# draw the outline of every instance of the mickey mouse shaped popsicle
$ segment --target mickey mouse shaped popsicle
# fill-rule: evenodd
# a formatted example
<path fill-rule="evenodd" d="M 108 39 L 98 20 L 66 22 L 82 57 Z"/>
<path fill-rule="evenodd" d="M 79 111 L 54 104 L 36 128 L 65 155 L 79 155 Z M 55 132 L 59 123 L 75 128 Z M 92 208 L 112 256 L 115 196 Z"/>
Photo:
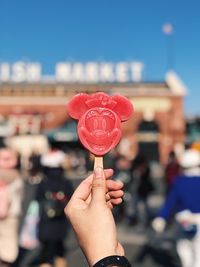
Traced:
<path fill-rule="evenodd" d="M 76 95 L 69 101 L 68 106 L 68 112 L 70 116 L 78 121 L 77 131 L 81 142 L 89 151 L 95 155 L 95 166 L 99 166 L 103 167 L 103 155 L 105 154 L 113 148 L 119 143 L 122 133 L 121 122 L 128 120 L 132 116 L 133 112 L 133 106 L 131 102 L 125 97 L 121 95 L 116 95 L 110 96 L 102 92 L 98 92 L 90 95 L 85 93 L 81 93 Z"/>

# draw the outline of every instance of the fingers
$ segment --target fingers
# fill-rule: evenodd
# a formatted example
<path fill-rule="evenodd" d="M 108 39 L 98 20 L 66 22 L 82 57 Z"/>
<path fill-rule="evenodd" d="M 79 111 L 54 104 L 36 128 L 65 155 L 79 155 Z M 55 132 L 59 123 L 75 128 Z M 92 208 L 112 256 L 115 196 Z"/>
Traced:
<path fill-rule="evenodd" d="M 85 201 L 89 196 L 91 192 L 91 189 L 93 177 L 93 172 L 92 174 L 87 177 L 87 178 L 83 180 L 74 192 L 72 198 L 75 199 L 75 198 L 80 199 Z M 105 169 L 104 171 L 105 177 L 106 179 L 110 178 L 113 174 L 113 170 L 111 169 Z M 114 185 L 109 181 L 109 188 L 113 188 L 113 186 L 116 188 L 120 187 L 118 186 L 120 185 Z"/>
<path fill-rule="evenodd" d="M 123 201 L 123 199 L 122 198 L 119 198 L 115 199 L 111 199 L 108 201 L 107 202 L 107 206 L 111 209 L 113 209 L 113 207 L 122 203 Z"/>
<path fill-rule="evenodd" d="M 123 190 L 118 190 L 116 191 L 111 191 L 106 194 L 106 200 L 114 199 L 118 198 L 122 198 L 124 194 Z"/>
<path fill-rule="evenodd" d="M 123 184 L 121 181 L 106 180 L 106 184 L 107 188 L 106 192 L 106 199 L 108 207 L 111 209 L 113 208 L 113 206 L 121 204 L 123 202 L 123 198 L 124 192 L 122 189 L 124 185 Z"/>
<path fill-rule="evenodd" d="M 71 198 L 71 200 L 76 199 L 80 199 L 84 201 L 88 198 L 91 192 L 91 182 L 89 180 L 90 177 L 86 178 L 84 181 L 83 180 L 74 192 Z"/>
<path fill-rule="evenodd" d="M 105 169 L 104 171 L 105 177 L 106 179 L 110 178 L 113 174 L 113 172 L 114 174 L 113 169 Z"/>
<path fill-rule="evenodd" d="M 95 202 L 101 203 L 105 203 L 106 185 L 106 183 L 104 171 L 102 168 L 98 167 L 94 169 L 94 175 L 92 185 L 92 203 L 97 203 Z"/>
<path fill-rule="evenodd" d="M 72 197 L 72 201 L 74 199 L 79 199 L 83 201 L 86 201 L 86 199 L 88 204 L 89 204 L 91 199 L 90 194 L 92 189 L 93 173 L 92 174 L 88 176 L 85 180 L 82 181 L 75 191 Z M 113 170 L 111 169 L 105 169 L 104 172 L 104 178 L 105 176 L 104 182 L 106 178 L 106 192 L 109 192 L 116 191 L 116 192 L 122 189 L 123 187 L 123 183 L 120 181 L 114 181 L 109 179 L 113 174 Z M 110 197 L 108 198 L 117 198 L 117 195 L 115 195 L 115 193 L 111 193 Z M 98 182 L 96 182 L 96 183 L 98 188 Z M 118 196 L 119 198 L 122 196 Z M 96 188 L 96 185 L 94 185 L 95 186 Z M 105 199 L 105 194 L 104 197 Z"/>
<path fill-rule="evenodd" d="M 106 194 L 106 199 L 107 203 L 110 208 L 113 208 L 113 206 L 121 204 L 123 201 L 123 197 L 124 193 L 123 190 L 118 190 L 116 191 L 111 191 Z"/>
<path fill-rule="evenodd" d="M 106 183 L 107 191 L 120 190 L 122 189 L 124 185 L 123 184 L 121 181 L 107 180 L 106 179 Z"/>
<path fill-rule="evenodd" d="M 123 201 L 123 199 L 122 198 L 119 198 L 115 199 L 111 199 L 110 202 L 113 206 L 121 204 Z"/>

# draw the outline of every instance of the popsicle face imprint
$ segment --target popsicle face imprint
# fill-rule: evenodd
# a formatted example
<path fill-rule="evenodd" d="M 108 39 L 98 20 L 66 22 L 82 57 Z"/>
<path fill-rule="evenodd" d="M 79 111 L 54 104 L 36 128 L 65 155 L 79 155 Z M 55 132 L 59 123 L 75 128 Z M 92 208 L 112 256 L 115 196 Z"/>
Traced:
<path fill-rule="evenodd" d="M 75 119 L 79 120 L 77 128 L 78 128 L 78 133 L 80 140 L 84 146 L 96 156 L 102 156 L 106 153 L 111 149 L 117 145 L 120 140 L 122 132 L 121 125 L 121 121 L 125 121 L 129 119 L 133 112 L 133 107 L 130 101 L 126 98 L 120 95 L 110 96 L 102 92 L 98 92 L 91 95 L 85 94 L 86 93 L 76 95 L 72 98 L 68 104 L 68 112 L 71 117 Z"/>
<path fill-rule="evenodd" d="M 78 126 L 78 134 L 81 141 L 83 145 L 87 148 L 94 154 L 100 156 L 106 153 L 116 145 L 119 141 L 121 137 L 121 123 L 119 119 L 116 114 L 112 111 L 108 109 L 104 108 L 94 108 L 86 112 L 79 121 Z"/>

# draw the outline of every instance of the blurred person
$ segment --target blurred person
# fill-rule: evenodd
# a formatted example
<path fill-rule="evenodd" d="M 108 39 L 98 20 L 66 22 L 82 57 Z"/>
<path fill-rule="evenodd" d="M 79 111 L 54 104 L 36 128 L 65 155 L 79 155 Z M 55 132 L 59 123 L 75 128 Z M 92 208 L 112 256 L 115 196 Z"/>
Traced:
<path fill-rule="evenodd" d="M 86 155 L 86 171 L 88 172 L 92 170 L 94 165 L 94 155 L 92 153 L 88 151 Z"/>
<path fill-rule="evenodd" d="M 18 253 L 18 233 L 19 221 L 21 212 L 21 208 L 23 193 L 23 182 L 21 176 L 19 172 L 16 168 L 18 163 L 18 154 L 13 150 L 5 147 L 0 149 L 0 267 L 9 267 L 14 262 L 17 257 Z"/>
<path fill-rule="evenodd" d="M 118 155 L 115 160 L 114 173 L 115 171 L 114 179 L 122 181 L 124 185 L 124 196 L 122 204 L 118 206 L 114 209 L 114 216 L 117 222 L 127 217 L 128 215 L 128 210 L 130 194 L 130 190 L 131 170 L 130 172 L 131 166 L 131 162 L 126 156 L 122 155 Z"/>
<path fill-rule="evenodd" d="M 124 184 L 127 184 L 130 180 L 130 173 L 131 163 L 129 159 L 125 156 L 123 155 L 119 155 L 115 160 L 115 177 L 120 179 Z"/>
<path fill-rule="evenodd" d="M 76 171 L 79 165 L 79 157 L 78 159 L 77 149 L 74 150 L 69 153 L 69 158 L 72 171 Z"/>
<path fill-rule="evenodd" d="M 54 265 L 54 262 L 56 267 L 67 267 L 67 262 L 65 258 L 66 248 L 65 250 L 64 242 L 66 238 L 69 227 L 64 213 L 64 208 L 67 202 L 73 193 L 73 189 L 71 181 L 65 177 L 64 172 L 62 165 L 65 159 L 65 153 L 53 147 L 49 152 L 41 157 L 41 163 L 43 167 L 43 177 L 42 181 L 38 186 L 36 190 L 36 195 L 35 199 L 39 202 L 39 218 L 38 229 L 38 237 L 41 244 L 41 250 L 38 259 L 41 267 L 49 267 Z"/>
<path fill-rule="evenodd" d="M 177 243 L 176 245 L 178 254 L 181 260 L 183 267 L 200 267 L 200 256 L 199 252 L 200 246 L 200 182 L 200 153 L 191 149 L 187 149 L 184 153 L 180 159 L 180 164 L 183 169 L 183 174 L 176 178 L 176 180 L 171 189 L 163 206 L 158 215 L 158 217 L 153 220 L 152 225 L 153 229 L 158 232 L 163 232 L 165 228 L 167 220 L 169 220 L 170 216 L 175 212 L 175 218 L 178 224 L 179 230 L 177 234 Z"/>
<path fill-rule="evenodd" d="M 78 167 L 77 165 L 76 171 L 78 175 L 82 175 L 86 173 L 87 172 L 86 167 L 86 156 L 84 151 L 80 149 L 76 151 L 78 152 L 77 153 L 76 157 L 78 158 Z"/>
<path fill-rule="evenodd" d="M 121 190 L 122 186 L 116 182 L 108 187 L 108 182 L 113 182 L 108 180 L 106 185 L 106 176 L 108 177 L 112 175 L 112 170 L 104 171 L 101 167 L 96 167 L 93 174 L 88 177 L 81 183 L 72 196 L 65 209 L 65 212 L 71 223 L 77 237 L 80 247 L 85 255 L 90 267 L 107 267 L 111 266 L 132 267 L 125 257 L 124 249 L 117 239 L 117 232 L 115 222 L 111 210 L 114 205 L 119 205 L 122 201 L 123 191 Z"/>
<path fill-rule="evenodd" d="M 148 159 L 143 155 L 139 155 L 133 160 L 131 170 L 132 179 L 131 177 L 131 185 L 130 185 L 132 192 L 132 199 L 134 210 L 134 215 L 131 216 L 130 220 L 130 224 L 131 224 L 138 221 L 145 225 L 149 225 L 150 216 L 150 212 L 148 204 L 148 198 L 154 189 L 153 182 L 152 184 L 151 172 Z M 143 214 L 141 214 L 140 207 L 140 205 L 142 205 L 144 210 Z"/>
<path fill-rule="evenodd" d="M 41 181 L 41 177 L 40 173 L 42 168 L 40 160 L 41 160 L 41 154 L 38 152 L 40 151 L 34 150 L 30 156 L 29 159 L 29 181 L 31 184 L 38 183 Z"/>
<path fill-rule="evenodd" d="M 178 160 L 174 151 L 170 151 L 168 162 L 165 169 L 165 178 L 166 188 L 166 192 L 168 192 L 175 181 L 175 179 L 180 173 L 180 166 Z"/>

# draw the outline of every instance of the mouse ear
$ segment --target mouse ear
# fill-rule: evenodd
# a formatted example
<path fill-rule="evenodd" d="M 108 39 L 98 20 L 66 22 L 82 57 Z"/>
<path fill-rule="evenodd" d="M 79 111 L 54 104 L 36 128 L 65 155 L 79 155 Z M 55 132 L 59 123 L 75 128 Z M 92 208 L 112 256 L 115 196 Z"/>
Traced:
<path fill-rule="evenodd" d="M 133 104 L 125 97 L 121 95 L 115 95 L 111 97 L 116 103 L 115 107 L 113 109 L 114 112 L 120 117 L 121 121 L 125 121 L 129 119 L 133 114 L 134 110 L 133 108 Z"/>
<path fill-rule="evenodd" d="M 87 99 L 88 101 L 89 95 L 85 93 L 81 93 L 76 95 L 68 102 L 67 107 L 67 111 L 69 115 L 73 118 L 78 120 L 89 108 L 88 107 L 86 104 Z"/>

